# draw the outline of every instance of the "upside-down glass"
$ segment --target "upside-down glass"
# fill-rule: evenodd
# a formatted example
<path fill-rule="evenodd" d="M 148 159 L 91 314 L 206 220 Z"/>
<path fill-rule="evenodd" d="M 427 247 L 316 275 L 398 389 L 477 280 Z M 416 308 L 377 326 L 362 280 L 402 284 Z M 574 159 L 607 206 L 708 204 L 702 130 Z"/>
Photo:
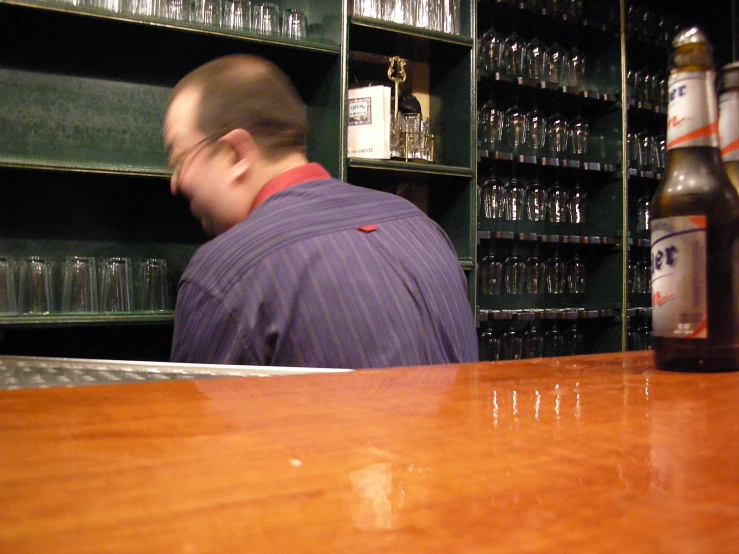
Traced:
<path fill-rule="evenodd" d="M 519 221 L 523 220 L 526 209 L 526 189 L 514 175 L 505 188 L 505 216 L 507 220 L 514 221 Z"/>
<path fill-rule="evenodd" d="M 569 64 L 569 53 L 558 42 L 554 42 L 547 51 L 548 69 L 548 81 L 555 82 L 561 84 L 565 84 L 566 71 Z"/>
<path fill-rule="evenodd" d="M 518 153 L 525 144 L 527 131 L 527 122 L 526 113 L 516 105 L 509 108 L 505 113 L 504 141 L 506 150 L 513 153 Z"/>
<path fill-rule="evenodd" d="M 567 270 L 567 279 L 568 289 L 571 294 L 584 294 L 587 280 L 587 271 L 584 263 L 580 257 L 579 253 L 576 249 L 569 263 L 569 266 Z"/>
<path fill-rule="evenodd" d="M 503 263 L 495 256 L 494 247 L 494 241 L 490 239 L 488 254 L 484 256 L 480 263 L 479 290 L 483 296 L 499 295 L 501 291 L 501 286 L 503 271 Z"/>
<path fill-rule="evenodd" d="M 493 173 L 482 185 L 481 196 L 481 217 L 485 219 L 501 219 L 505 217 L 505 183 Z"/>
<path fill-rule="evenodd" d="M 251 30 L 251 2 L 248 0 L 223 0 L 223 5 L 222 26 L 228 28 L 238 30 Z"/>
<path fill-rule="evenodd" d="M 579 159 L 587 154 L 588 143 L 588 139 L 590 132 L 589 122 L 581 116 L 577 116 L 569 122 L 569 126 L 571 135 L 572 151 L 576 158 Z"/>
<path fill-rule="evenodd" d="M 401 116 L 401 127 L 403 134 L 404 153 L 402 157 L 406 159 L 417 159 L 421 158 L 421 114 L 415 113 L 403 113 Z"/>
<path fill-rule="evenodd" d="M 19 313 L 31 313 L 44 314 L 53 311 L 52 303 L 53 295 L 53 273 L 52 262 L 46 258 L 39 256 L 29 256 L 21 259 L 19 266 L 19 285 L 18 308 Z"/>
<path fill-rule="evenodd" d="M 547 119 L 547 137 L 546 141 L 548 149 L 549 155 L 554 158 L 560 158 L 564 156 L 567 148 L 570 131 L 567 121 L 561 113 L 557 112 Z"/>
<path fill-rule="evenodd" d="M 585 223 L 587 202 L 587 192 L 579 186 L 578 182 L 566 195 L 567 219 L 570 223 L 579 224 Z"/>
<path fill-rule="evenodd" d="M 268 2 L 254 3 L 252 13 L 252 29 L 258 33 L 266 34 L 279 35 L 280 31 L 279 20 L 280 16 L 279 5 Z"/>
<path fill-rule="evenodd" d="M 563 335 L 560 331 L 558 325 L 555 320 L 545 333 L 544 340 L 544 357 L 556 357 L 564 355 L 564 339 Z"/>
<path fill-rule="evenodd" d="M 649 231 L 651 227 L 651 209 L 650 211 L 651 198 L 647 193 L 638 199 L 637 204 L 637 231 L 642 232 Z"/>
<path fill-rule="evenodd" d="M 547 119 L 545 114 L 535 106 L 533 109 L 528 112 L 526 116 L 527 120 L 527 125 L 526 144 L 531 149 L 531 153 L 535 156 L 541 156 L 546 142 L 546 131 L 547 133 L 546 123 Z"/>
<path fill-rule="evenodd" d="M 577 87 L 579 88 L 583 86 L 586 64 L 586 59 L 584 54 L 580 49 L 575 46 L 570 50 L 567 68 L 566 82 L 568 86 Z"/>
<path fill-rule="evenodd" d="M 539 294 L 544 292 L 545 263 L 539 258 L 539 245 L 535 244 L 532 254 L 527 259 L 525 263 L 525 272 L 524 279 L 526 292 L 532 294 Z"/>
<path fill-rule="evenodd" d="M 221 25 L 222 8 L 220 0 L 194 0 L 191 5 L 191 10 L 190 14 L 191 22 L 203 25 L 217 27 Z"/>
<path fill-rule="evenodd" d="M 133 283 L 132 264 L 130 258 L 118 257 L 105 259 L 101 264 L 99 272 L 100 298 L 100 307 L 103 312 L 130 312 L 133 308 Z"/>
<path fill-rule="evenodd" d="M 353 0 L 353 14 L 359 16 L 378 18 L 382 18 L 381 4 L 381 0 Z"/>
<path fill-rule="evenodd" d="M 305 10 L 294 8 L 286 8 L 282 14 L 282 36 L 294 39 L 302 40 L 307 38 L 307 18 Z"/>
<path fill-rule="evenodd" d="M 490 27 L 480 38 L 479 55 L 479 62 L 482 69 L 490 71 L 496 71 L 502 69 L 502 55 L 504 38 L 494 27 Z"/>
<path fill-rule="evenodd" d="M 486 327 L 480 335 L 479 340 L 479 345 L 480 361 L 498 361 L 501 357 L 501 340 L 495 333 L 493 329 L 492 322 L 487 322 Z"/>
<path fill-rule="evenodd" d="M 560 184 L 559 181 L 555 181 L 555 184 L 548 189 L 547 194 L 547 220 L 551 223 L 565 223 L 567 219 L 567 196 L 566 192 Z"/>
<path fill-rule="evenodd" d="M 527 43 L 525 51 L 525 75 L 530 78 L 539 81 L 548 79 L 548 68 L 547 45 L 535 37 Z"/>
<path fill-rule="evenodd" d="M 559 256 L 559 245 L 555 243 L 553 255 L 547 260 L 545 271 L 546 291 L 551 294 L 563 294 L 565 290 L 566 276 L 566 264 Z"/>
<path fill-rule="evenodd" d="M 62 303 L 62 312 L 69 313 L 92 313 L 97 311 L 98 290 L 97 285 L 97 269 L 94 257 L 69 256 L 65 260 L 63 268 Z"/>
<path fill-rule="evenodd" d="M 136 281 L 138 286 L 136 293 L 137 305 L 139 310 L 150 312 L 161 312 L 169 309 L 168 277 L 167 264 L 166 260 L 157 258 L 150 258 L 141 263 L 138 267 L 138 273 Z"/>
<path fill-rule="evenodd" d="M 572 322 L 569 328 L 565 333 L 564 338 L 565 351 L 567 355 L 577 355 L 585 353 L 583 334 L 580 331 L 576 322 Z"/>
<path fill-rule="evenodd" d="M 546 220 L 546 190 L 541 183 L 537 175 L 526 190 L 526 210 L 528 220 L 534 222 L 542 222 Z"/>
<path fill-rule="evenodd" d="M 544 337 L 539 334 L 535 323 L 532 323 L 524 333 L 523 340 L 523 351 L 522 355 L 523 359 L 528 359 L 539 358 L 543 356 Z"/>
<path fill-rule="evenodd" d="M 523 294 L 523 280 L 525 268 L 525 262 L 518 257 L 517 243 L 513 242 L 511 254 L 505 260 L 503 267 L 505 290 L 506 294 Z"/>
<path fill-rule="evenodd" d="M 508 74 L 516 76 L 524 76 L 526 45 L 525 41 L 514 31 L 504 40 L 502 58 L 502 67 Z"/>
<path fill-rule="evenodd" d="M 13 258 L 6 256 L 0 256 L 0 314 L 13 314 L 17 313 L 17 293 L 15 281 L 15 262 Z"/>
<path fill-rule="evenodd" d="M 173 20 L 182 21 L 190 21 L 190 0 L 166 0 L 166 17 Z"/>
<path fill-rule="evenodd" d="M 498 148 L 503 135 L 504 123 L 504 115 L 502 111 L 497 109 L 493 100 L 490 100 L 482 106 L 478 115 L 478 129 L 481 147 L 492 152 Z"/>

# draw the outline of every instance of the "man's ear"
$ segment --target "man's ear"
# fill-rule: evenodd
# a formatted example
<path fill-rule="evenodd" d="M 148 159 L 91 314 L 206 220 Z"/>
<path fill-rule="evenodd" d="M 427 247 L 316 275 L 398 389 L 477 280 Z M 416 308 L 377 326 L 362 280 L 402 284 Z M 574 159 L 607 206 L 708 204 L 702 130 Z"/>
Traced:
<path fill-rule="evenodd" d="M 254 162 L 257 151 L 257 147 L 252 135 L 248 131 L 239 128 L 231 131 L 219 139 L 220 144 L 228 144 L 234 153 L 235 157 L 235 161 L 232 169 L 235 173 L 236 180 L 242 180 Z"/>

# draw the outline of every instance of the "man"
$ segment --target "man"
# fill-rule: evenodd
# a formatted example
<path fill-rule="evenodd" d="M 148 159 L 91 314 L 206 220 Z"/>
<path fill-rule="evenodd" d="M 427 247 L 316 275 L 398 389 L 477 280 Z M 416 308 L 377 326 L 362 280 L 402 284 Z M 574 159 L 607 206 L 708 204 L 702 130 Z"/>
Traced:
<path fill-rule="evenodd" d="M 390 194 L 350 185 L 332 178 L 321 166 L 306 158 L 307 110 L 287 76 L 273 64 L 256 56 L 236 55 L 222 57 L 192 71 L 174 88 L 165 116 L 164 137 L 173 170 L 171 192 L 188 197 L 192 213 L 213 238 L 196 252 L 179 282 L 171 360 L 178 362 L 321 367 L 366 368 L 476 361 L 478 357 L 475 323 L 466 293 L 466 281 L 450 241 L 439 226 L 408 201 Z"/>

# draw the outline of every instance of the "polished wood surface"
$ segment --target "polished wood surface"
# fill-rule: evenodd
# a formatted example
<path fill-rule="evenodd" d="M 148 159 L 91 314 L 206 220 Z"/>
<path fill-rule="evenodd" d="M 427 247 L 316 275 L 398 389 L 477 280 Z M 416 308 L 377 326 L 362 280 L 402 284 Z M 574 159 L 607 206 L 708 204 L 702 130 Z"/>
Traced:
<path fill-rule="evenodd" d="M 0 392 L 0 553 L 200 553 L 261 552 L 424 553 L 557 552 L 731 553 L 739 551 L 739 374 L 676 374 L 653 370 L 651 353 L 637 353 L 368 371 L 341 374 L 232 379 Z"/>

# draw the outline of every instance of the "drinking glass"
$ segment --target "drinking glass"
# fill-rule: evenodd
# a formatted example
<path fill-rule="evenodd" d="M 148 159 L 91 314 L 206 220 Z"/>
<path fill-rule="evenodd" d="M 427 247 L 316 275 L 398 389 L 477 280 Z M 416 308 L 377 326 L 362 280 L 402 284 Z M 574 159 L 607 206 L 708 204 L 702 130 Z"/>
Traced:
<path fill-rule="evenodd" d="M 569 268 L 567 270 L 567 281 L 569 292 L 572 294 L 584 294 L 587 280 L 587 273 L 585 265 L 580 256 L 578 251 L 576 250 L 569 264 Z"/>
<path fill-rule="evenodd" d="M 526 45 L 524 40 L 514 31 L 504 40 L 502 58 L 502 67 L 508 74 L 516 76 L 524 76 Z"/>
<path fill-rule="evenodd" d="M 650 163 L 654 146 L 653 142 L 655 138 L 645 132 L 641 132 L 638 136 L 636 156 L 637 160 L 637 164 L 636 168 L 640 170 L 647 171 L 652 170 Z"/>
<path fill-rule="evenodd" d="M 503 360 L 516 360 L 521 359 L 523 343 L 522 338 L 516 330 L 514 325 L 511 325 L 508 331 L 504 333 L 501 341 L 502 345 Z"/>
<path fill-rule="evenodd" d="M 643 232 L 645 231 L 649 231 L 651 227 L 650 222 L 650 211 L 651 197 L 645 194 L 637 200 L 637 231 Z"/>
<path fill-rule="evenodd" d="M 417 113 L 403 113 L 401 116 L 401 123 L 403 135 L 404 147 L 403 157 L 406 159 L 416 159 L 421 158 L 421 114 Z"/>
<path fill-rule="evenodd" d="M 512 249 L 511 255 L 507 257 L 504 263 L 503 268 L 505 287 L 506 294 L 523 294 L 523 279 L 525 268 L 525 262 L 518 257 L 517 245 L 514 241 Z"/>
<path fill-rule="evenodd" d="M 555 158 L 561 158 L 565 153 L 568 142 L 568 137 L 570 133 L 567 121 L 563 115 L 557 112 L 549 117 L 546 124 L 547 130 L 547 142 L 549 154 Z"/>
<path fill-rule="evenodd" d="M 251 2 L 248 0 L 224 0 L 223 7 L 222 26 L 228 28 L 238 30 L 251 30 Z"/>
<path fill-rule="evenodd" d="M 461 30 L 460 0 L 437 0 L 441 5 L 442 26 L 439 30 L 443 32 L 454 34 L 459 34 Z"/>
<path fill-rule="evenodd" d="M 493 27 L 490 27 L 482 36 L 480 40 L 479 55 L 480 66 L 485 70 L 492 71 L 497 71 L 502 69 L 502 57 L 504 37 Z"/>
<path fill-rule="evenodd" d="M 646 258 L 642 258 L 636 263 L 635 276 L 635 286 L 636 292 L 644 294 L 646 293 L 650 293 L 651 289 L 651 264 Z"/>
<path fill-rule="evenodd" d="M 496 295 L 500 294 L 503 270 L 503 263 L 495 256 L 494 249 L 494 240 L 489 241 L 489 250 L 487 255 L 483 257 L 480 263 L 480 291 L 482 295 L 487 296 Z"/>
<path fill-rule="evenodd" d="M 307 38 L 307 18 L 305 10 L 294 8 L 287 8 L 283 11 L 282 18 L 282 36 L 294 39 L 302 40 Z"/>
<path fill-rule="evenodd" d="M 497 109 L 493 100 L 488 100 L 480 110 L 478 117 L 478 126 L 481 145 L 485 150 L 493 151 L 498 148 L 502 139 L 504 126 L 504 115 L 502 111 Z"/>
<path fill-rule="evenodd" d="M 546 330 L 544 338 L 544 357 L 558 357 L 564 355 L 564 339 L 563 335 L 560 331 L 557 323 L 555 322 Z"/>
<path fill-rule="evenodd" d="M 583 155 L 587 154 L 588 140 L 590 128 L 587 120 L 581 116 L 577 116 L 570 121 L 568 126 L 570 130 L 572 142 L 572 150 L 577 159 L 580 159 Z"/>
<path fill-rule="evenodd" d="M 535 244 L 532 254 L 527 259 L 525 263 L 525 270 L 524 279 L 526 292 L 532 294 L 539 294 L 544 292 L 545 263 L 539 258 L 539 245 Z"/>
<path fill-rule="evenodd" d="M 526 208 L 528 220 L 534 222 L 543 222 L 546 218 L 546 190 L 540 182 L 537 175 L 526 190 Z"/>
<path fill-rule="evenodd" d="M 505 219 L 512 221 L 523 221 L 526 208 L 526 188 L 520 184 L 517 178 L 513 175 L 505 189 Z"/>
<path fill-rule="evenodd" d="M 190 21 L 190 0 L 166 0 L 166 17 L 173 20 L 180 21 Z"/>
<path fill-rule="evenodd" d="M 400 112 L 396 112 L 391 115 L 390 144 L 390 150 L 391 158 L 399 159 L 404 158 L 405 144 L 402 126 L 402 115 Z"/>
<path fill-rule="evenodd" d="M 583 224 L 585 221 L 585 217 L 587 201 L 587 193 L 576 183 L 574 187 L 569 192 L 566 199 L 567 213 L 567 218 L 569 222 L 576 224 Z"/>
<path fill-rule="evenodd" d="M 566 82 L 568 86 L 577 87 L 582 87 L 584 79 L 586 64 L 586 59 L 584 53 L 578 48 L 575 45 L 570 51 L 568 60 L 567 69 Z"/>
<path fill-rule="evenodd" d="M 561 84 L 566 84 L 565 79 L 565 72 L 569 64 L 569 55 L 566 49 L 561 46 L 558 42 L 554 42 L 547 51 L 548 69 L 548 81 L 555 82 Z"/>
<path fill-rule="evenodd" d="M 563 294 L 565 289 L 566 277 L 566 266 L 564 261 L 559 258 L 559 245 L 555 243 L 555 248 L 552 256 L 547 261 L 545 271 L 546 291 L 551 294 Z"/>
<path fill-rule="evenodd" d="M 278 35 L 280 31 L 279 22 L 279 5 L 268 2 L 263 3 L 256 3 L 253 5 L 252 18 L 252 29 L 258 33 L 267 34 Z"/>
<path fill-rule="evenodd" d="M 545 113 L 535 107 L 526 114 L 527 124 L 526 145 L 531 149 L 533 155 L 540 156 L 546 142 L 546 134 L 547 130 L 546 123 L 547 119 Z"/>
<path fill-rule="evenodd" d="M 565 223 L 567 218 L 567 196 L 566 192 L 557 180 L 554 185 L 547 191 L 547 218 L 550 223 Z"/>
<path fill-rule="evenodd" d="M 353 0 L 353 14 L 358 16 L 371 17 L 376 18 L 381 17 L 380 0 Z"/>
<path fill-rule="evenodd" d="M 62 311 L 66 313 L 91 313 L 97 311 L 98 290 L 97 286 L 96 263 L 94 257 L 69 256 L 65 260 L 63 268 L 62 303 Z"/>
<path fill-rule="evenodd" d="M 531 324 L 524 333 L 523 340 L 523 351 L 522 355 L 523 359 L 542 358 L 544 346 L 544 337 L 540 335 L 535 324 Z"/>
<path fill-rule="evenodd" d="M 527 130 L 527 122 L 526 113 L 516 105 L 509 108 L 505 113 L 505 121 L 504 134 L 505 142 L 509 152 L 518 153 L 525 143 Z"/>
<path fill-rule="evenodd" d="M 28 313 L 45 314 L 53 311 L 52 305 L 53 291 L 53 273 L 52 262 L 46 258 L 39 256 L 29 256 L 22 259 L 19 266 L 19 288 L 18 309 L 19 313 Z"/>
<path fill-rule="evenodd" d="M 525 54 L 525 75 L 530 78 L 539 81 L 546 80 L 548 76 L 548 68 L 547 45 L 535 37 L 526 45 Z"/>
<path fill-rule="evenodd" d="M 481 204 L 482 212 L 482 217 L 486 219 L 501 219 L 505 217 L 505 184 L 493 174 L 483 183 L 481 194 L 482 200 Z"/>
<path fill-rule="evenodd" d="M 387 21 L 398 23 L 403 23 L 404 19 L 403 4 L 402 0 L 381 0 L 380 8 L 381 18 Z"/>
<path fill-rule="evenodd" d="M 120 257 L 112 257 L 103 261 L 100 267 L 99 273 L 100 293 L 100 305 L 103 312 L 131 312 L 133 305 L 133 285 L 132 264 L 130 258 Z"/>
<path fill-rule="evenodd" d="M 17 313 L 17 295 L 15 280 L 15 262 L 13 258 L 6 256 L 0 256 L 0 314 L 13 314 Z"/>
<path fill-rule="evenodd" d="M 202 25 L 218 27 L 221 25 L 221 16 L 222 9 L 220 0 L 195 0 L 191 6 L 190 18 L 192 23 L 197 23 Z"/>
<path fill-rule="evenodd" d="M 169 310 L 168 280 L 167 263 L 165 259 L 151 258 L 141 263 L 138 267 L 138 273 L 136 281 L 138 287 L 136 293 L 138 309 L 143 311 L 152 312 L 157 312 Z"/>
<path fill-rule="evenodd" d="M 480 361 L 499 361 L 501 357 L 501 340 L 494 332 L 492 322 L 487 322 L 487 325 L 479 337 L 479 345 Z"/>
<path fill-rule="evenodd" d="M 564 343 L 566 355 L 577 355 L 584 354 L 585 350 L 584 345 L 584 338 L 578 327 L 577 322 L 573 322 L 565 333 L 564 338 Z"/>

